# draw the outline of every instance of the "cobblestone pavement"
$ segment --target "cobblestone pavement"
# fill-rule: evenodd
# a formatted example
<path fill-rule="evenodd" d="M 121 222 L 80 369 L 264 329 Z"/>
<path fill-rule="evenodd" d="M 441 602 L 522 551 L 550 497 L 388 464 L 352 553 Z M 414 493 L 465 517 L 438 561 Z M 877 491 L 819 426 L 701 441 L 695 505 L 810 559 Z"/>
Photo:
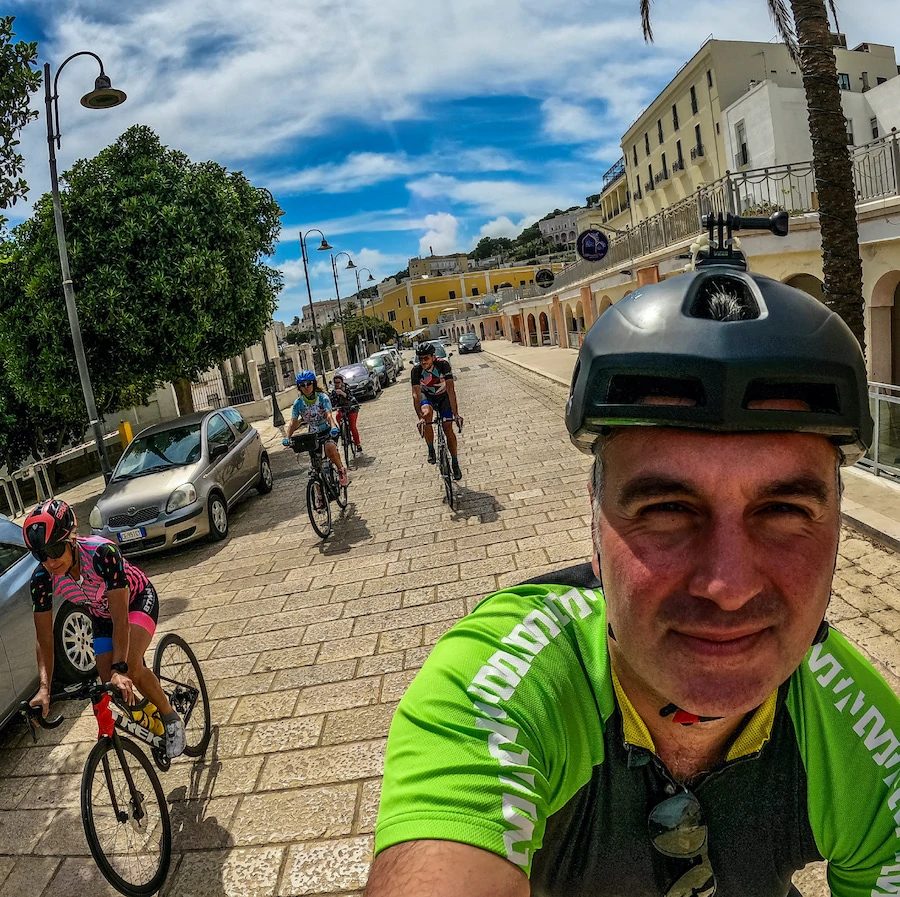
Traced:
<path fill-rule="evenodd" d="M 569 446 L 562 421 L 565 388 L 500 361 L 477 355 L 455 358 L 461 409 L 467 421 L 460 454 L 465 474 L 459 511 L 443 506 L 439 478 L 414 430 L 407 373 L 377 401 L 365 403 L 359 419 L 365 454 L 352 480 L 349 507 L 325 544 L 312 533 L 304 506 L 305 474 L 270 426 L 263 426 L 277 480 L 272 495 L 249 498 L 233 512 L 230 538 L 143 561 L 162 597 L 162 631 L 177 630 L 192 644 L 201 661 L 212 694 L 213 740 L 204 763 L 179 759 L 161 779 L 172 808 L 175 857 L 165 893 L 182 897 L 293 895 L 357 895 L 366 882 L 387 729 L 397 701 L 438 638 L 481 597 L 497 588 L 589 557 L 588 460 Z M 88 709 L 31 746 L 23 727 L 14 723 L 0 738 L 0 897 L 112 895 L 92 864 L 82 831 L 79 808 L 80 773 L 96 729 Z M 830 616 L 884 668 L 896 690 L 900 668 L 900 558 L 848 531 L 842 546 Z M 802 878 L 804 895 L 824 893 L 820 868 Z"/>

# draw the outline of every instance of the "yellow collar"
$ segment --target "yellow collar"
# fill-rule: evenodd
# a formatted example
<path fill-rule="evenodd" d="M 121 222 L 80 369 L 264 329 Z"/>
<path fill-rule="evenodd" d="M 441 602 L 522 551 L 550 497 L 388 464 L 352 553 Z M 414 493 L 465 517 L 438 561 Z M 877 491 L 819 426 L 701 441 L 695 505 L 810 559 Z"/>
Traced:
<path fill-rule="evenodd" d="M 777 705 L 777 689 L 757 708 L 732 745 L 726 757 L 726 762 L 750 755 L 758 753 L 770 738 Z M 625 694 L 614 669 L 610 666 L 615 695 L 622 715 L 624 736 L 627 744 L 643 748 L 656 754 L 655 745 L 646 725 Z"/>

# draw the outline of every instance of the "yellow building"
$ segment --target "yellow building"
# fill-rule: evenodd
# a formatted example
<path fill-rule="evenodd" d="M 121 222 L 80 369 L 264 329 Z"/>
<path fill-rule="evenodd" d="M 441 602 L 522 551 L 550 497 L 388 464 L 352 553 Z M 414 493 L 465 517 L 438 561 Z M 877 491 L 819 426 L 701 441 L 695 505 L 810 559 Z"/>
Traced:
<path fill-rule="evenodd" d="M 626 172 L 625 185 L 631 200 L 631 224 L 635 224 L 694 193 L 699 187 L 723 177 L 727 170 L 734 170 L 734 160 L 727 157 L 723 131 L 723 111 L 757 83 L 767 80 L 781 87 L 803 87 L 800 72 L 783 44 L 715 40 L 709 39 L 623 135 L 622 146 Z M 865 43 L 848 51 L 843 35 L 834 35 L 838 76 L 843 90 L 860 93 L 897 75 L 897 65 L 892 47 Z"/>
<path fill-rule="evenodd" d="M 379 296 L 367 305 L 367 314 L 372 314 L 392 324 L 400 334 L 436 324 L 440 314 L 449 311 L 463 311 L 484 303 L 501 288 L 533 286 L 535 273 L 542 268 L 550 266 L 555 273 L 564 267 L 560 262 L 552 265 L 532 265 L 509 267 L 434 277 L 411 278 L 398 283 L 392 280 L 378 286 Z"/>
<path fill-rule="evenodd" d="M 425 276 L 442 276 L 448 274 L 457 274 L 468 270 L 468 256 L 464 252 L 450 255 L 432 255 L 421 258 L 417 257 L 409 259 L 408 266 L 410 278 Z"/>

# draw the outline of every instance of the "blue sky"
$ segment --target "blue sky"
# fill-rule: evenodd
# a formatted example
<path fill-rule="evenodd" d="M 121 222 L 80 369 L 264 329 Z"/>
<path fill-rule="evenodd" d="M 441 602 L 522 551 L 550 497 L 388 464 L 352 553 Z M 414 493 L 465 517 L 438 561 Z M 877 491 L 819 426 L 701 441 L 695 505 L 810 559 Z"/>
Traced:
<path fill-rule="evenodd" d="M 690 5 L 663 0 L 653 6 L 655 45 L 643 44 L 635 0 L 560 5 L 532 0 L 360 0 L 323 3 L 305 0 L 156 0 L 151 4 L 111 4 L 106 0 L 68 0 L 61 15 L 59 0 L 13 0 L 6 4 L 20 38 L 39 41 L 40 61 L 56 65 L 70 53 L 88 48 L 101 56 L 114 85 L 129 93 L 125 105 L 102 113 L 81 108 L 77 98 L 92 86 L 97 70 L 88 58 L 73 61 L 60 78 L 61 170 L 77 158 L 94 155 L 135 122 L 150 125 L 167 145 L 244 172 L 254 184 L 270 189 L 286 213 L 274 263 L 286 277 L 276 318 L 289 322 L 307 300 L 297 233 L 316 227 L 380 280 L 405 266 L 410 255 L 470 250 L 483 234 L 513 236 L 548 211 L 577 204 L 599 189 L 602 175 L 619 157 L 619 136 L 709 35 L 722 39 L 769 40 L 775 35 L 763 0 L 698 0 Z M 850 46 L 865 40 L 900 44 L 900 26 L 889 12 L 896 0 L 870 0 L 838 12 Z M 32 199 L 49 189 L 43 117 L 26 128 L 22 140 Z M 311 252 L 313 298 L 332 298 L 334 290 L 328 254 Z M 351 271 L 340 278 L 342 297 L 356 291 Z M 30 214 L 29 204 L 11 209 L 11 224 Z M 43 92 L 32 100 L 43 115 Z"/>

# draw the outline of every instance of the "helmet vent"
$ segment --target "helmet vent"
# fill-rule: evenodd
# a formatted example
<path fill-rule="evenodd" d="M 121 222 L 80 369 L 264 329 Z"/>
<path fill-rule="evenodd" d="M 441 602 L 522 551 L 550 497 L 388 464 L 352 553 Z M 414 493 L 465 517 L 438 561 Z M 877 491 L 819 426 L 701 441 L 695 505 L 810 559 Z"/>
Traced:
<path fill-rule="evenodd" d="M 758 319 L 760 315 L 759 306 L 747 283 L 742 278 L 726 275 L 712 275 L 702 279 L 691 303 L 689 314 L 693 317 L 723 322 L 727 322 Z"/>
<path fill-rule="evenodd" d="M 774 410 L 795 410 L 839 415 L 841 410 L 838 392 L 833 383 L 774 382 L 759 380 L 754 380 L 748 385 L 743 402 L 744 409 L 762 405 L 761 410 L 767 410 L 764 403 L 785 402 L 799 403 L 797 407 L 789 409 L 779 408 Z"/>
<path fill-rule="evenodd" d="M 615 405 L 667 404 L 666 400 L 678 400 L 677 404 L 687 404 L 700 407 L 706 405 L 706 397 L 702 382 L 698 379 L 694 379 L 639 375 L 618 374 L 612 377 L 608 390 L 607 403 Z"/>

